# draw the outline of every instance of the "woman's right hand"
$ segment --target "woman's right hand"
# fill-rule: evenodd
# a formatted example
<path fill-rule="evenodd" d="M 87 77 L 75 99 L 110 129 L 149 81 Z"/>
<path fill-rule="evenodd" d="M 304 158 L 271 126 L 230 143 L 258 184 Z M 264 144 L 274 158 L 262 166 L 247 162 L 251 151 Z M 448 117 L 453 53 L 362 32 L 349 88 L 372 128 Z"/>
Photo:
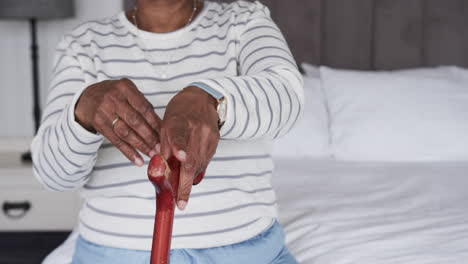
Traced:
<path fill-rule="evenodd" d="M 104 136 L 114 145 L 131 161 L 138 166 L 142 166 L 144 162 L 141 156 L 138 152 L 139 151 L 151 157 L 159 153 L 160 149 L 159 138 L 159 131 L 161 120 L 154 111 L 151 104 L 137 88 L 133 82 L 127 79 L 110 80 L 97 83 L 90 86 L 84 90 L 77 103 L 75 109 L 75 120 L 86 129 L 93 132 L 98 132 Z"/>

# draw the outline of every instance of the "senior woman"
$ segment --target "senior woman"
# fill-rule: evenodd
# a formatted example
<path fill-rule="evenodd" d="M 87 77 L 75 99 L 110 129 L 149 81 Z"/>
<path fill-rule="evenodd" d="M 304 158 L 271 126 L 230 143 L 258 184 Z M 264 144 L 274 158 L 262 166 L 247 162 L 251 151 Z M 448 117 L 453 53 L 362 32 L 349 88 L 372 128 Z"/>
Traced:
<path fill-rule="evenodd" d="M 277 219 L 277 207 L 271 181 L 273 166 L 269 151 L 271 141 L 289 131 L 300 115 L 303 102 L 302 79 L 282 34 L 270 17 L 268 9 L 258 2 L 237 1 L 229 4 L 192 0 L 138 0 L 135 8 L 110 18 L 83 24 L 64 36 L 57 49 L 52 86 L 40 129 L 32 144 L 35 175 L 46 188 L 56 191 L 68 191 L 79 189 L 86 202 L 80 212 L 79 233 L 73 263 L 149 263 L 155 206 L 153 186 L 147 181 L 145 165 L 154 154 L 161 153 L 166 157 L 175 156 L 182 164 L 172 242 L 171 263 L 297 263 L 285 247 L 284 233 Z M 206 170 L 205 180 L 192 188 L 195 174 Z"/>

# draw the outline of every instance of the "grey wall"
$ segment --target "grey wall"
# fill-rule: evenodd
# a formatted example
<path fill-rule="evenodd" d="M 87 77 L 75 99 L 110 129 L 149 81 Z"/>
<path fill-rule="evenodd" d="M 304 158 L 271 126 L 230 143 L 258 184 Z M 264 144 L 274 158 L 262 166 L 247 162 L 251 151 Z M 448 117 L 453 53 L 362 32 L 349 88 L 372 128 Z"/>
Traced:
<path fill-rule="evenodd" d="M 286 36 L 297 60 L 339 67 L 359 69 L 390 69 L 443 64 L 453 64 L 468 67 L 468 0 L 263 0 L 270 8 L 274 17 Z M 31 84 L 28 23 L 19 21 L 0 21 L 0 79 L 2 83 L 0 90 L 0 136 L 25 136 L 32 135 L 31 94 Z M 40 66 L 40 74 L 43 99 L 50 81 L 51 66 L 56 45 L 61 35 L 83 21 L 113 15 L 122 8 L 122 2 L 114 0 L 76 0 L 77 18 L 60 21 L 39 22 Z"/>
<path fill-rule="evenodd" d="M 362 69 L 390 69 L 447 64 L 453 64 L 468 67 L 468 0 L 260 0 L 265 4 L 269 6 L 275 20 L 283 31 L 298 61 L 303 61 L 343 68 Z M 125 0 L 128 6 L 132 5 L 132 0 Z M 222 2 L 232 2 L 232 0 L 225 0 Z"/>
<path fill-rule="evenodd" d="M 357 69 L 393 69 L 422 66 L 430 66 L 444 64 L 453 64 L 468 67 L 468 0 L 286 0 L 271 0 L 271 6 L 277 22 L 284 32 L 298 60 L 337 67 Z"/>
<path fill-rule="evenodd" d="M 314 60 L 327 65 L 349 68 L 368 69 L 390 69 L 447 64 L 453 64 L 463 66 L 468 66 L 468 0 L 322 0 L 321 27 L 321 51 L 322 57 L 315 57 Z M 316 43 L 314 39 L 304 39 L 310 43 Z"/>

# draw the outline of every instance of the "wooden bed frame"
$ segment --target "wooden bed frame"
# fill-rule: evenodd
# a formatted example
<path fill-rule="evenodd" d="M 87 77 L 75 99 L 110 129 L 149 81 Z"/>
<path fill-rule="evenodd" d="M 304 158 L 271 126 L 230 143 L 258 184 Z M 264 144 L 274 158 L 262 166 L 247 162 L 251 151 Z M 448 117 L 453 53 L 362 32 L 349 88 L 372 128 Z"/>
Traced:
<path fill-rule="evenodd" d="M 385 70 L 438 65 L 455 65 L 468 67 L 468 0 L 260 0 L 270 8 L 273 17 L 285 35 L 298 62 L 308 62 L 313 64 L 352 69 L 375 70 Z M 133 5 L 131 0 L 124 0 L 126 8 Z M 222 2 L 232 2 L 232 0 L 225 0 Z"/>

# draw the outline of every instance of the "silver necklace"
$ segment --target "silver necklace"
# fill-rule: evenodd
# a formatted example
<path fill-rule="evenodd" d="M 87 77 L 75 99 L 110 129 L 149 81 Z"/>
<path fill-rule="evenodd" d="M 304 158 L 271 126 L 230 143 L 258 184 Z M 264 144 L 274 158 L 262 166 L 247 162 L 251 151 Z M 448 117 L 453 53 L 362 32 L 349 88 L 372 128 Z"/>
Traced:
<path fill-rule="evenodd" d="M 137 18 L 136 18 L 138 10 L 137 6 L 135 6 L 134 11 L 132 15 L 132 19 L 134 24 L 137 29 L 136 42 L 141 49 L 143 50 L 145 58 L 151 63 L 156 61 L 148 50 L 144 45 L 141 40 L 140 34 L 140 30 L 137 22 Z M 180 40 L 174 51 L 169 58 L 169 60 L 165 63 L 165 67 L 159 67 L 159 68 L 155 65 L 152 66 L 158 76 L 164 79 L 168 79 L 168 70 L 180 48 Z M 182 28 L 185 27 L 191 23 L 198 9 L 197 5 L 199 1 L 195 0 L 193 2 L 193 8 L 192 13 L 188 20 Z M 150 58 L 151 60 L 147 59 Z"/>

